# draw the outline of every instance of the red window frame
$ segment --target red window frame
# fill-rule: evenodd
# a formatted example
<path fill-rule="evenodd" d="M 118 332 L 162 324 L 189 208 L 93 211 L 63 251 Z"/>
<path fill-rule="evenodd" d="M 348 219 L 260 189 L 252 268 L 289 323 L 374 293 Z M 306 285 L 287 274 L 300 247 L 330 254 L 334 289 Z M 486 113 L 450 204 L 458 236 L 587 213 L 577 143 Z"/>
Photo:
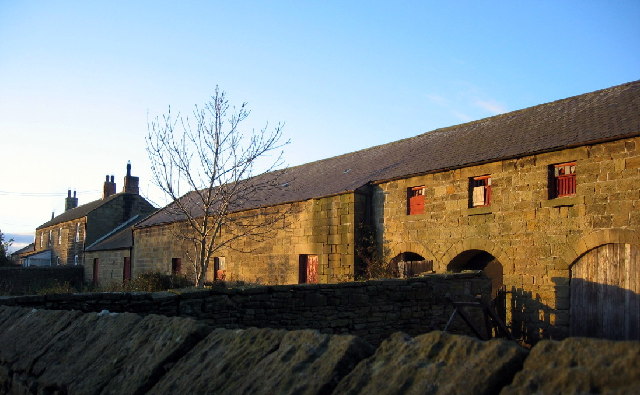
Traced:
<path fill-rule="evenodd" d="M 491 205 L 491 177 L 492 176 L 488 175 L 473 177 L 470 180 L 470 207 L 485 207 Z M 474 200 L 474 189 L 478 187 L 483 187 L 483 204 L 477 204 Z"/>
<path fill-rule="evenodd" d="M 407 215 L 413 215 L 424 214 L 425 195 L 424 197 L 425 190 L 425 186 L 418 186 L 414 187 L 407 188 Z"/>
<path fill-rule="evenodd" d="M 564 163 L 553 165 L 554 191 L 553 197 L 562 197 L 575 196 L 576 192 L 576 162 L 567 162 Z"/>

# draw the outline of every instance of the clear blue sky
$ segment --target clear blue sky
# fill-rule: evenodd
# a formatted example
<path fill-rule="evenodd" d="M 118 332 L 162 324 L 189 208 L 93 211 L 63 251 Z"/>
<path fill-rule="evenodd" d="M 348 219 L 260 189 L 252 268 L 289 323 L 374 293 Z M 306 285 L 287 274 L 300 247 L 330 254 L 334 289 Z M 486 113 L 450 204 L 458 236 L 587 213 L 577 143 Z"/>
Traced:
<path fill-rule="evenodd" d="M 62 211 L 67 188 L 79 191 L 80 205 L 99 198 L 105 174 L 114 174 L 120 190 L 127 160 L 132 160 L 134 175 L 140 176 L 142 193 L 162 204 L 151 183 L 144 143 L 148 117 L 166 112 L 168 105 L 188 113 L 194 104 L 205 102 L 218 83 L 236 104 L 246 100 L 253 110 L 249 126 L 258 127 L 267 122 L 286 122 L 285 134 L 292 142 L 285 150 L 287 164 L 294 165 L 361 149 L 428 131 L 640 79 L 640 1 L 398 1 L 22 1 L 0 0 L 0 139 L 3 171 L 0 180 L 0 229 L 7 234 L 33 234 L 36 227 Z"/>

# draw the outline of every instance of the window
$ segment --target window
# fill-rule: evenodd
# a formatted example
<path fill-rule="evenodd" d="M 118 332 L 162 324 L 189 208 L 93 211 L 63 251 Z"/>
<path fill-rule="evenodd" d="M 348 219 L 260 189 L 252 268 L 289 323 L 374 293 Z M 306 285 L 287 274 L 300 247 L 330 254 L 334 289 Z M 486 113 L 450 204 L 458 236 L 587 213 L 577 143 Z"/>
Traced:
<path fill-rule="evenodd" d="M 172 258 L 171 265 L 171 269 L 172 275 L 179 275 L 181 272 L 181 258 Z"/>
<path fill-rule="evenodd" d="M 569 162 L 560 164 L 553 165 L 552 170 L 553 170 L 551 183 L 550 187 L 551 191 L 550 196 L 552 198 L 572 196 L 576 195 L 576 162 Z"/>
<path fill-rule="evenodd" d="M 40 236 L 40 248 L 43 248 L 44 244 L 44 233 L 41 233 Z"/>
<path fill-rule="evenodd" d="M 79 259 L 78 255 L 75 255 L 74 258 L 74 265 L 78 265 L 79 263 Z"/>
<path fill-rule="evenodd" d="M 424 214 L 425 191 L 425 187 L 423 186 L 414 187 L 408 188 L 407 193 L 407 214 L 411 215 Z"/>
<path fill-rule="evenodd" d="M 79 242 L 80 240 L 80 223 L 77 223 L 76 226 L 75 238 L 75 242 Z"/>
<path fill-rule="evenodd" d="M 58 245 L 61 245 L 62 241 L 62 227 L 59 228 L 58 241 Z"/>
<path fill-rule="evenodd" d="M 224 281 L 226 277 L 226 262 L 225 257 L 214 257 L 214 266 L 215 280 L 217 280 Z"/>
<path fill-rule="evenodd" d="M 476 207 L 489 206 L 491 202 L 491 177 L 492 176 L 488 175 L 481 176 L 470 178 L 470 186 L 469 190 L 470 196 L 470 207 Z"/>
<path fill-rule="evenodd" d="M 47 244 L 49 248 L 52 244 L 52 237 L 53 233 L 52 235 L 53 230 L 51 228 L 49 231 L 48 240 Z"/>

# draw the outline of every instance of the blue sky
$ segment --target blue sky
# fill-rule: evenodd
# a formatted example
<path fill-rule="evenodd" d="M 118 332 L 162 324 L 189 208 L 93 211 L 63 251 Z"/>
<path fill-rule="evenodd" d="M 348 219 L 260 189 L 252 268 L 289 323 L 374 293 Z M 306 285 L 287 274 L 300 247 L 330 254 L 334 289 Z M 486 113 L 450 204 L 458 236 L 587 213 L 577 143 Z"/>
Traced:
<path fill-rule="evenodd" d="M 286 163 L 295 165 L 352 151 L 449 126 L 640 79 L 640 1 L 421 1 L 417 2 L 361 1 L 22 1 L 0 0 L 0 138 L 3 174 L 0 185 L 0 229 L 7 234 L 33 234 L 34 228 L 63 211 L 67 188 L 78 190 L 80 205 L 99 198 L 105 174 L 114 174 L 120 190 L 127 160 L 132 160 L 134 175 L 140 176 L 142 193 L 161 205 L 164 201 L 151 184 L 144 142 L 148 117 L 162 114 L 170 106 L 185 113 L 207 100 L 218 83 L 234 103 L 248 102 L 252 112 L 248 127 L 285 122 L 285 137 L 291 140 L 285 151 Z"/>

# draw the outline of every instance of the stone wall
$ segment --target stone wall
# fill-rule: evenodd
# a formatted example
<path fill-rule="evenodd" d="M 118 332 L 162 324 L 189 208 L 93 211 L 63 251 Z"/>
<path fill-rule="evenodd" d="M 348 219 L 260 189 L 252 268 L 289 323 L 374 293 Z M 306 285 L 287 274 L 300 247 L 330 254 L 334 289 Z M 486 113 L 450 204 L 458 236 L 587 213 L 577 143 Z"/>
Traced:
<path fill-rule="evenodd" d="M 155 208 L 145 199 L 138 194 L 126 193 L 122 193 L 110 198 L 108 202 L 92 211 L 87 214 L 88 225 L 87 229 L 86 246 L 90 245 L 98 239 L 135 215 L 140 215 L 140 219 L 154 212 Z"/>
<path fill-rule="evenodd" d="M 130 249 L 126 249 L 85 252 L 85 263 L 86 269 L 84 273 L 84 279 L 86 283 L 93 283 L 93 267 L 94 259 L 98 259 L 98 285 L 118 284 L 122 284 L 124 276 L 124 257 L 130 257 Z"/>
<path fill-rule="evenodd" d="M 354 254 L 355 214 L 356 196 L 352 193 L 342 195 L 283 205 L 267 209 L 288 213 L 283 221 L 278 222 L 268 234 L 258 240 L 253 237 L 245 237 L 232 244 L 232 248 L 225 248 L 215 252 L 215 257 L 224 257 L 226 265 L 226 280 L 266 284 L 298 284 L 298 268 L 300 256 L 304 254 L 317 255 L 319 259 L 318 266 L 318 283 L 331 283 L 354 280 Z M 190 275 L 193 248 L 185 242 L 181 242 L 180 237 L 186 230 L 180 223 L 134 229 L 133 275 L 156 271 L 171 273 L 171 258 L 181 258 L 184 273 Z M 247 218 L 253 216 L 274 215 L 263 210 L 252 210 L 237 214 Z M 213 270 L 213 261 L 208 268 Z M 207 278 L 212 278 L 213 274 L 209 273 Z M 225 237 L 224 231 L 221 237 Z"/>
<path fill-rule="evenodd" d="M 77 289 L 81 289 L 83 282 L 83 266 L 61 266 L 59 267 L 27 267 L 29 268 L 0 267 L 0 295 L 11 295 L 32 294 L 43 288 L 68 283 Z"/>
<path fill-rule="evenodd" d="M 451 270 L 450 264 L 455 261 L 463 266 L 477 252 L 485 251 L 498 260 L 503 269 L 503 282 L 509 294 L 509 319 L 531 342 L 540 337 L 558 338 L 568 335 L 569 319 L 569 282 L 571 264 L 591 248 L 608 243 L 640 244 L 640 137 L 530 156 L 382 183 L 374 187 L 374 217 L 379 241 L 388 252 L 389 259 L 401 253 L 412 252 L 433 261 L 436 272 Z M 549 170 L 552 165 L 570 161 L 576 161 L 577 187 L 575 197 L 549 199 Z M 491 175 L 491 204 L 487 207 L 469 208 L 469 191 L 470 177 Z M 425 186 L 425 214 L 407 215 L 407 188 Z"/>
<path fill-rule="evenodd" d="M 49 311 L 0 306 L 0 394 L 37 393 L 85 394 L 94 392 L 125 394 L 225 393 L 280 394 L 385 394 L 412 393 L 448 394 L 601 393 L 636 394 L 640 381 L 640 342 L 617 342 L 583 338 L 541 342 L 529 352 L 513 342 L 502 340 L 483 342 L 473 338 L 434 331 L 414 338 L 402 333 L 395 333 L 376 348 L 359 338 L 349 335 L 329 335 L 310 330 L 288 331 L 275 329 L 215 330 L 191 319 L 122 313 L 81 313 L 77 311 Z"/>
<path fill-rule="evenodd" d="M 405 280 L 401 279 L 319 285 L 297 285 L 203 290 L 178 293 L 105 293 L 61 295 L 27 296 L 11 298 L 0 298 L 0 305 L 8 305 L 39 308 L 90 311 L 132 312 L 144 314 L 157 314 L 197 318 L 215 327 L 230 328 L 263 327 L 290 329 L 316 329 L 324 333 L 347 333 L 359 336 L 375 345 L 395 331 L 401 331 L 414 335 L 444 328 L 453 310 L 450 301 L 474 301 L 477 295 L 488 295 L 490 287 L 489 280 L 477 272 L 447 275 L 432 275 Z M 473 334 L 471 330 L 458 318 L 453 323 L 451 330 L 456 333 Z M 469 311 L 479 323 L 483 324 L 477 311 Z"/>

